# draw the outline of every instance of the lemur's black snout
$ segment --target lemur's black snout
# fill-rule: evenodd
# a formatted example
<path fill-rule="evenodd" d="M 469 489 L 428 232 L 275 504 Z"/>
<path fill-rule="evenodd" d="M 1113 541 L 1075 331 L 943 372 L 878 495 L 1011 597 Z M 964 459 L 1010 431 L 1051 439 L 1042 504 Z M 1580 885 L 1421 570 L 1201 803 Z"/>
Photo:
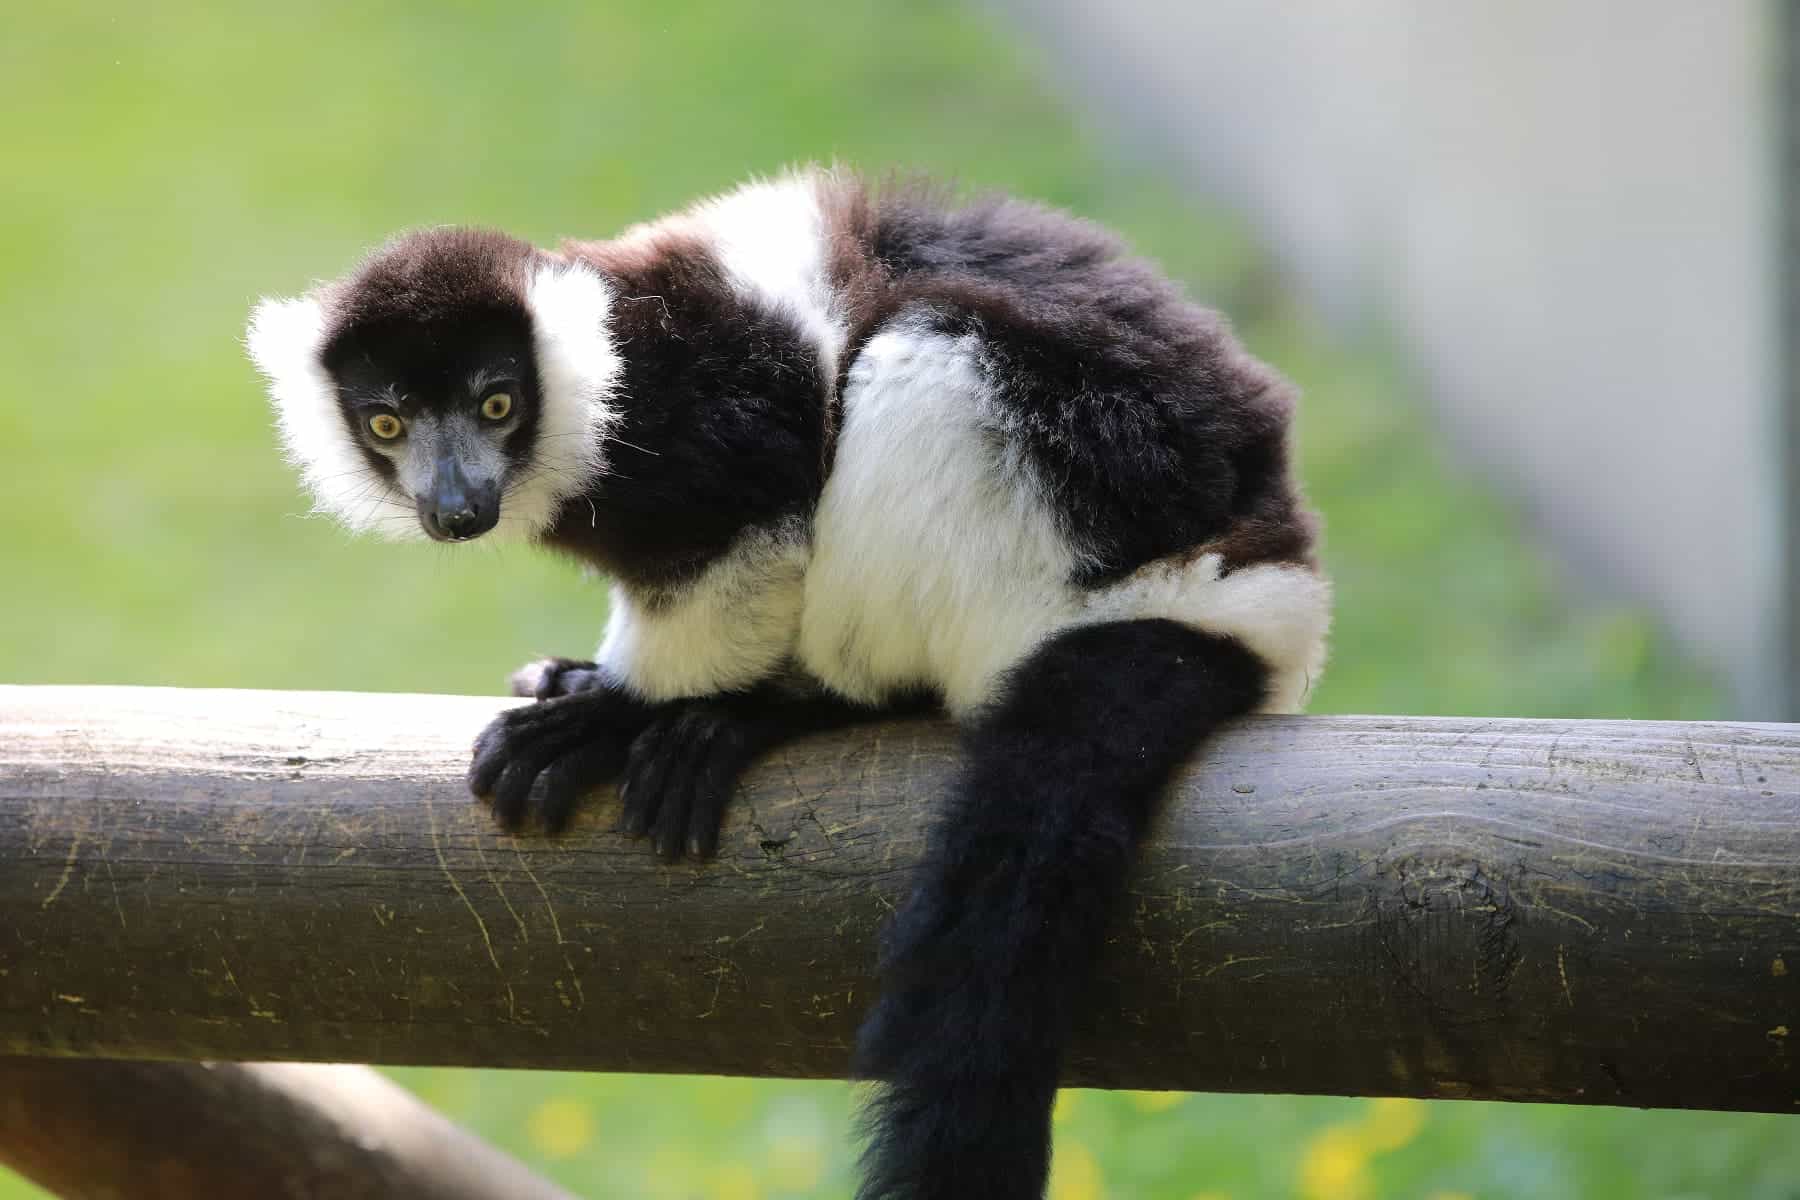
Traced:
<path fill-rule="evenodd" d="M 427 515 L 427 530 L 446 540 L 466 540 L 492 529 L 497 522 L 497 511 L 491 508 L 484 512 L 472 507 L 465 507 L 451 511 L 441 511 Z"/>
<path fill-rule="evenodd" d="M 456 460 L 448 459 L 438 464 L 430 494 L 420 497 L 419 510 L 421 524 L 430 536 L 439 541 L 459 541 L 472 539 L 496 527 L 499 514 L 499 488 L 494 482 L 474 483 L 469 480 Z"/>

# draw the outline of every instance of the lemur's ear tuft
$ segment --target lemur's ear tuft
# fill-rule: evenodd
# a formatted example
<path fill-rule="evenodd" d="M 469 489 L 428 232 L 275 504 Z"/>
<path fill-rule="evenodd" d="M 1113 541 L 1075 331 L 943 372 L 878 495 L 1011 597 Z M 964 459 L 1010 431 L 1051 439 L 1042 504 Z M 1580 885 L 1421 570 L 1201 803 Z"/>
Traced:
<path fill-rule="evenodd" d="M 274 388 L 278 387 L 296 371 L 322 370 L 320 359 L 324 334 L 325 319 L 322 305 L 312 296 L 293 298 L 264 298 L 254 307 L 245 337 L 245 346 L 253 362 Z"/>
<path fill-rule="evenodd" d="M 329 514 L 354 531 L 385 529 L 403 535 L 409 522 L 396 521 L 382 489 L 370 489 L 370 466 L 352 441 L 322 358 L 328 322 L 325 306 L 315 294 L 290 299 L 266 298 L 255 306 L 243 340 L 250 359 L 265 378 L 286 458 L 299 470 L 314 502 L 314 511 Z"/>
<path fill-rule="evenodd" d="M 548 527 L 569 495 L 606 469 L 605 439 L 619 417 L 613 403 L 622 366 L 611 328 L 612 289 L 605 277 L 585 263 L 546 256 L 535 263 L 525 286 L 525 302 L 531 320 L 542 399 L 539 432 L 535 452 L 539 467 L 526 484 L 514 490 L 509 499 L 512 513 L 527 529 Z"/>
<path fill-rule="evenodd" d="M 581 262 L 551 261 L 540 264 L 529 279 L 526 298 L 533 326 L 540 371 L 553 401 L 579 409 L 598 409 L 603 420 L 621 366 L 610 332 L 611 289 L 598 273 Z"/>

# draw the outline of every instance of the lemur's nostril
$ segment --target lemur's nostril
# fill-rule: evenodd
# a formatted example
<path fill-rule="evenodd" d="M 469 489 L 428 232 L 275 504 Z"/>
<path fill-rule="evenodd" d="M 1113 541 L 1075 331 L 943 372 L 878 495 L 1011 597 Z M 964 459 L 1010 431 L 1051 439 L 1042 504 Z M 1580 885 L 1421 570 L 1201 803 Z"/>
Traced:
<path fill-rule="evenodd" d="M 447 535 L 453 538 L 465 538 L 479 532 L 479 518 L 472 509 L 466 508 L 450 512 L 439 512 L 438 517 L 439 525 Z"/>

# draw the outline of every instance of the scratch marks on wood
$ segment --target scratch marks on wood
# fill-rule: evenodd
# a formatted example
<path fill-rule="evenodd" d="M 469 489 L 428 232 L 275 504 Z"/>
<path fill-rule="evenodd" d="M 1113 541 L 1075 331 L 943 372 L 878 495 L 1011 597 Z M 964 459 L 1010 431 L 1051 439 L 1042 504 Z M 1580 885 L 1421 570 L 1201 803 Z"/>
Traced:
<path fill-rule="evenodd" d="M 1557 907 L 1541 899 L 1533 899 L 1532 904 L 1533 911 L 1540 910 L 1579 925 L 1590 934 L 1598 933 L 1597 927 L 1591 922 L 1580 916 Z"/>
<path fill-rule="evenodd" d="M 57 900 L 67 885 L 73 873 L 82 837 L 81 833 L 76 833 L 72 837 L 61 873 L 52 889 L 42 902 L 39 908 L 47 909 Z"/>
<path fill-rule="evenodd" d="M 552 928 L 553 936 L 568 974 L 567 988 L 560 978 L 554 984 L 562 1006 L 578 1012 L 585 1008 L 586 999 L 579 972 L 567 950 L 568 943 L 563 934 L 556 909 L 548 892 L 531 867 L 528 856 L 521 851 L 518 838 L 511 838 L 510 844 L 519 867 L 539 894 Z M 567 993 L 571 988 L 575 994 L 572 1001 Z"/>
<path fill-rule="evenodd" d="M 114 908 L 122 931 L 129 931 L 119 896 L 116 878 L 111 860 L 103 851 L 102 863 L 107 873 Z"/>
<path fill-rule="evenodd" d="M 221 953 L 219 960 L 223 968 L 226 980 L 247 1006 L 251 1016 L 262 1020 L 279 1021 L 279 1017 L 275 1011 L 259 1004 L 239 983 L 227 959 Z"/>
<path fill-rule="evenodd" d="M 708 957 L 714 958 L 716 966 L 704 973 L 713 979 L 712 994 L 706 1010 L 695 1015 L 697 1019 L 707 1019 L 716 1016 L 724 979 L 740 972 L 740 968 L 730 955 L 732 949 L 752 936 L 763 931 L 767 926 L 767 918 L 759 918 L 753 927 L 738 935 L 722 935 L 714 941 L 724 949 L 717 952 L 708 952 Z"/>
<path fill-rule="evenodd" d="M 433 802 L 427 796 L 424 802 L 427 813 L 430 836 L 437 862 L 444 876 L 474 921 L 479 931 L 489 958 L 496 972 L 504 975 L 485 922 L 449 866 L 443 851 Z M 509 986 L 508 993 L 511 1002 L 511 991 Z"/>
<path fill-rule="evenodd" d="M 484 874 L 517 926 L 521 942 L 529 942 L 529 934 L 527 926 L 521 915 L 511 904 L 502 884 L 494 872 L 480 843 L 476 842 L 474 847 Z"/>
<path fill-rule="evenodd" d="M 552 927 L 555 943 L 560 946 L 566 944 L 556 910 L 548 893 L 537 876 L 532 870 L 527 856 L 520 850 L 517 838 L 512 838 L 511 843 L 515 858 L 523 872 L 539 894 Z"/>
<path fill-rule="evenodd" d="M 1225 969 L 1253 962 L 1270 961 L 1273 956 L 1263 955 L 1246 955 L 1244 956 L 1229 956 L 1209 968 L 1204 972 L 1204 976 L 1209 977 Z"/>
<path fill-rule="evenodd" d="M 1701 763 L 1699 753 L 1690 734 L 1683 737 L 1684 752 L 1681 761 L 1692 770 L 1695 780 L 1702 783 L 1707 782 Z"/>

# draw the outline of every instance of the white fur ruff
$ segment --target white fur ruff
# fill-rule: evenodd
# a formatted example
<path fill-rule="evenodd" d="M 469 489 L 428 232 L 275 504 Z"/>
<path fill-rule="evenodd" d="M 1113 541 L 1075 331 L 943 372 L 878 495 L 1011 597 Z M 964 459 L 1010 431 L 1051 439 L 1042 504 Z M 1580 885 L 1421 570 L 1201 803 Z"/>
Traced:
<path fill-rule="evenodd" d="M 427 538 L 417 520 L 413 504 L 371 468 L 350 434 L 320 356 L 329 322 L 323 304 L 315 295 L 287 299 L 263 299 L 254 310 L 246 336 L 247 352 L 267 382 L 285 456 L 300 472 L 304 486 L 313 498 L 313 512 L 334 517 L 353 532 L 373 532 L 398 540 Z"/>
<path fill-rule="evenodd" d="M 522 480 L 509 484 L 501 512 L 530 536 L 547 528 L 564 502 L 605 470 L 604 439 L 618 419 L 611 402 L 621 367 L 608 320 L 613 295 L 599 274 L 577 263 L 547 263 L 536 270 L 527 289 L 527 305 L 532 320 L 542 402 L 534 462 Z"/>
<path fill-rule="evenodd" d="M 616 419 L 610 402 L 621 364 L 609 330 L 610 292 L 599 275 L 578 263 L 547 262 L 536 269 L 524 296 L 532 322 L 542 397 L 537 449 L 532 467 L 518 480 L 510 481 L 502 503 L 502 521 L 492 536 L 535 536 L 549 526 L 562 503 L 604 469 L 604 438 Z M 266 379 L 286 456 L 299 471 L 317 512 L 332 516 L 354 532 L 370 532 L 400 540 L 424 539 L 413 499 L 370 468 L 342 412 L 321 357 L 329 327 L 328 301 L 316 293 L 292 299 L 264 299 L 255 308 L 246 335 L 247 352 Z"/>

